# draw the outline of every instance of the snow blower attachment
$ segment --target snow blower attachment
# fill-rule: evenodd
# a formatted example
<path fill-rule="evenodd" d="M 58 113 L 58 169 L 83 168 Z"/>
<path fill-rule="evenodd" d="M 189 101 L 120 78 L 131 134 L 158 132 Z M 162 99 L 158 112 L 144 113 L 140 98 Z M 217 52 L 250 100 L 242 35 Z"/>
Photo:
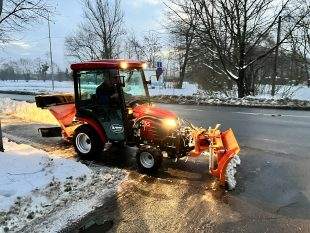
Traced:
<path fill-rule="evenodd" d="M 197 157 L 201 155 L 207 155 L 209 159 L 209 171 L 211 175 L 219 179 L 221 184 L 233 189 L 236 185 L 235 174 L 236 165 L 240 164 L 240 160 L 237 154 L 240 150 L 232 129 L 221 132 L 218 125 L 214 128 L 205 129 L 196 127 L 186 121 L 181 119 L 173 112 L 161 107 L 151 104 L 147 85 L 151 82 L 146 80 L 143 69 L 145 63 L 137 61 L 113 60 L 103 60 L 80 63 L 71 65 L 74 84 L 74 95 L 64 95 L 36 96 L 37 107 L 48 109 L 58 121 L 60 127 L 44 128 L 40 129 L 42 136 L 47 137 L 62 136 L 72 142 L 78 155 L 88 158 L 101 153 L 106 142 L 137 147 L 136 160 L 138 168 L 141 172 L 149 174 L 155 172 L 160 168 L 164 155 L 175 161 L 185 157 Z"/>

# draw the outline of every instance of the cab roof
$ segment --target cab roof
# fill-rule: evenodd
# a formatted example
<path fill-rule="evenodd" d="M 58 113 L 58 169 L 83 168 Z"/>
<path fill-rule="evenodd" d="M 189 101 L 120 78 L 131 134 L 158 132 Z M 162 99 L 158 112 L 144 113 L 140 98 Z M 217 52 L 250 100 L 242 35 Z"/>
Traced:
<path fill-rule="evenodd" d="M 89 61 L 78 63 L 73 64 L 71 65 L 71 69 L 74 71 L 86 70 L 101 69 L 118 69 L 123 68 L 124 64 L 126 65 L 127 63 L 128 68 L 131 69 L 143 68 L 143 66 L 145 63 L 145 62 L 133 60 L 119 59 L 107 59 L 105 60 L 99 60 Z"/>

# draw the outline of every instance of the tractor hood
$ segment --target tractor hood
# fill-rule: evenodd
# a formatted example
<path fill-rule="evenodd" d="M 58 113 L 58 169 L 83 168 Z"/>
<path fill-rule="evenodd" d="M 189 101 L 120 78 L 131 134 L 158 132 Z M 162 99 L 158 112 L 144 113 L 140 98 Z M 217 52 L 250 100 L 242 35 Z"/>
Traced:
<path fill-rule="evenodd" d="M 145 116 L 149 116 L 156 117 L 161 119 L 170 118 L 168 119 L 173 119 L 177 118 L 176 114 L 173 112 L 168 110 L 154 105 L 144 104 L 143 105 L 139 105 L 137 106 L 133 109 L 133 113 L 135 118 L 139 118 Z"/>

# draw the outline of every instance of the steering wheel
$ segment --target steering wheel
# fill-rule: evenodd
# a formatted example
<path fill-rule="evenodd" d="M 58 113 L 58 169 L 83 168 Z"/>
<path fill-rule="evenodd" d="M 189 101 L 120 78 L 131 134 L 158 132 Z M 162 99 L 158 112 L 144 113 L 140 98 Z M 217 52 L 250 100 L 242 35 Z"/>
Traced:
<path fill-rule="evenodd" d="M 129 107 L 133 108 L 137 106 L 137 105 L 141 105 L 147 102 L 148 101 L 142 100 L 134 100 L 132 101 L 131 101 L 128 103 Z"/>

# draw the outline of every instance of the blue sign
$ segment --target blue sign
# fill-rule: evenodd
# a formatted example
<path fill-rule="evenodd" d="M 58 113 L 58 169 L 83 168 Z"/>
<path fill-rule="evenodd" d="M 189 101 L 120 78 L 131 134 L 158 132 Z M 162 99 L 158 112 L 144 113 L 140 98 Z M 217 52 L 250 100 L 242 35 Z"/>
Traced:
<path fill-rule="evenodd" d="M 163 71 L 162 62 L 157 62 L 156 77 L 158 81 L 159 79 L 159 78 L 163 73 Z"/>

